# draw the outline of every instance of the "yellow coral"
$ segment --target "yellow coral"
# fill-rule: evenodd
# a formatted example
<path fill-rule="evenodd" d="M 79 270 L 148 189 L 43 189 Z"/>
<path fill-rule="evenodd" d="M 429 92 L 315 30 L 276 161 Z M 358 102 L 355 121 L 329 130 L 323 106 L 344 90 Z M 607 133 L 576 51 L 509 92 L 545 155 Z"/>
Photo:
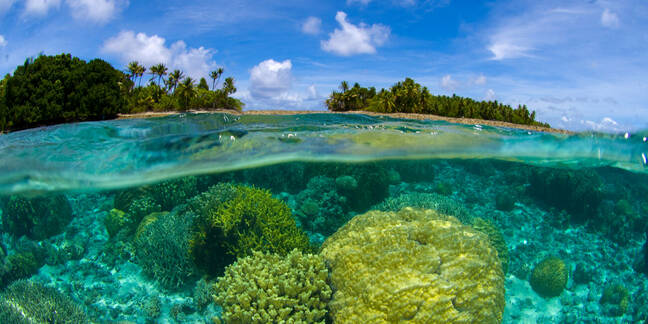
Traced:
<path fill-rule="evenodd" d="M 104 220 L 105 225 L 108 233 L 111 238 L 115 236 L 120 230 L 129 224 L 129 219 L 123 211 L 114 208 L 109 211 Z"/>
<path fill-rule="evenodd" d="M 296 249 L 284 257 L 274 254 L 266 254 L 256 251 L 250 256 L 242 258 L 232 265 L 228 266 L 223 277 L 219 278 L 216 284 L 216 295 L 213 300 L 223 307 L 223 319 L 225 323 L 324 323 L 326 314 L 326 307 L 331 295 L 331 290 L 327 282 L 328 272 L 323 259 L 319 255 L 303 254 Z"/>
<path fill-rule="evenodd" d="M 331 268 L 331 283 L 334 288 L 333 300 L 329 305 L 331 316 L 336 323 L 394 323 L 406 321 L 410 323 L 501 323 L 505 303 L 504 294 L 504 277 L 497 253 L 484 234 L 462 224 L 454 217 L 443 215 L 431 210 L 419 210 L 405 208 L 398 212 L 387 212 L 373 211 L 357 216 L 325 241 L 320 254 L 326 259 Z"/>
<path fill-rule="evenodd" d="M 498 227 L 488 220 L 487 220 L 478 217 L 473 220 L 472 226 L 477 230 L 487 235 L 491 243 L 496 249 L 502 265 L 503 272 L 506 273 L 508 269 L 509 259 L 509 252 L 506 243 L 502 234 Z"/>

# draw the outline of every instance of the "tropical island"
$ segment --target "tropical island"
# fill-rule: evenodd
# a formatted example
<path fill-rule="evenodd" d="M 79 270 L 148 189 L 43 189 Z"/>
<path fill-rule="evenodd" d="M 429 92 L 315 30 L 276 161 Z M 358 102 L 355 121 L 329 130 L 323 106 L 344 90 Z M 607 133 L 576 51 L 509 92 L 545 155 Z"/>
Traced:
<path fill-rule="evenodd" d="M 211 86 L 204 77 L 197 81 L 180 70 L 171 71 L 162 63 L 147 68 L 136 61 L 131 61 L 123 72 L 101 59 L 94 59 L 87 62 L 70 54 L 62 54 L 54 56 L 40 55 L 36 58 L 29 58 L 11 74 L 7 74 L 0 82 L 0 132 L 12 131 L 35 127 L 71 122 L 114 119 L 121 115 L 132 115 L 141 116 L 146 113 L 174 113 L 192 110 L 240 112 L 245 104 L 238 99 L 230 96 L 237 91 L 232 77 L 226 77 L 218 88 L 224 69 L 220 68 L 210 72 Z M 351 87 L 344 80 L 339 87 L 340 91 L 333 91 L 324 104 L 330 112 L 352 112 L 394 114 L 415 114 L 472 120 L 483 120 L 529 126 L 535 129 L 549 128 L 549 124 L 535 121 L 535 111 L 530 112 L 526 105 L 521 105 L 516 108 L 494 101 L 479 101 L 455 95 L 449 96 L 431 94 L 428 89 L 409 78 L 388 88 L 377 91 L 375 87 L 363 87 L 356 83 Z M 147 73 L 151 78 L 145 82 Z"/>

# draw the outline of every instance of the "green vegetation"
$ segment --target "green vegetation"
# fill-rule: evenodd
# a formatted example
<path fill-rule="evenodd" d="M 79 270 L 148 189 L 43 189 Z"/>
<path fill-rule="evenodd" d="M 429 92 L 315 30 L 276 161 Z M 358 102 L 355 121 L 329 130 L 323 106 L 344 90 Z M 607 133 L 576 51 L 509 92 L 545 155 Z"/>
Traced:
<path fill-rule="evenodd" d="M 514 109 L 510 106 L 493 101 L 479 101 L 454 95 L 452 97 L 431 95 L 427 88 L 420 85 L 410 78 L 406 78 L 403 82 L 398 82 L 389 89 L 381 89 L 378 93 L 374 87 L 366 88 L 362 87 L 357 83 L 350 89 L 347 82 L 343 81 L 340 86 L 341 92 L 334 91 L 326 101 L 326 105 L 330 111 L 344 111 L 361 110 L 384 113 L 414 113 L 431 114 L 448 117 L 459 117 L 501 121 L 519 124 L 549 127 L 548 124 L 535 121 L 535 112 L 530 112 L 524 104 Z"/>
<path fill-rule="evenodd" d="M 220 89 L 215 88 L 224 70 L 220 68 L 210 74 L 212 81 L 212 89 L 210 90 L 205 79 L 197 86 L 195 80 L 186 76 L 179 69 L 168 74 L 168 68 L 163 64 L 152 65 L 148 70 L 152 78 L 142 87 L 142 80 L 147 69 L 136 61 L 128 64 L 126 73 L 117 70 L 108 63 L 100 59 L 94 59 L 88 62 L 66 53 L 54 56 L 41 55 L 36 58 L 28 58 L 23 65 L 17 67 L 12 76 L 8 73 L 0 83 L 0 132 L 68 122 L 113 119 L 120 113 L 136 113 L 148 111 L 185 111 L 191 109 L 219 108 L 241 110 L 244 103 L 229 96 L 237 91 L 232 77 L 225 78 Z"/>

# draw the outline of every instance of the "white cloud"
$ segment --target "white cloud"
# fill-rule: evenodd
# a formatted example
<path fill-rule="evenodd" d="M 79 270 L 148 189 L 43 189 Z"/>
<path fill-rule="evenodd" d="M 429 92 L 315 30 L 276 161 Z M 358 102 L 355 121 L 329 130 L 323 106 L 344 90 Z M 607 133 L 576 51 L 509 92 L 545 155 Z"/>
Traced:
<path fill-rule="evenodd" d="M 311 16 L 306 19 L 302 25 L 301 29 L 303 33 L 312 35 L 316 35 L 320 33 L 321 31 L 321 24 L 322 22 L 320 18 L 314 17 Z"/>
<path fill-rule="evenodd" d="M 372 0 L 347 0 L 347 5 L 353 5 L 354 3 L 358 3 L 364 6 L 368 5 Z"/>
<path fill-rule="evenodd" d="M 501 39 L 492 43 L 487 49 L 492 52 L 494 56 L 493 55 L 492 59 L 497 60 L 509 59 L 514 58 L 524 57 L 528 57 L 532 56 L 528 53 L 533 49 L 528 47 L 519 45 L 513 44 L 511 40 Z"/>
<path fill-rule="evenodd" d="M 334 32 L 329 34 L 329 40 L 321 41 L 321 47 L 324 51 L 331 52 L 338 55 L 347 56 L 358 54 L 372 54 L 376 53 L 376 47 L 383 45 L 387 40 L 390 34 L 389 27 L 379 24 L 368 26 L 364 24 L 354 25 L 347 21 L 347 15 L 341 11 L 336 14 L 336 20 L 340 25 L 341 29 L 335 29 Z"/>
<path fill-rule="evenodd" d="M 7 42 L 3 35 L 0 35 L 0 48 L 2 48 L 6 46 L 7 44 Z"/>
<path fill-rule="evenodd" d="M 313 84 L 308 87 L 308 99 L 315 99 L 319 98 L 319 95 L 316 88 L 314 84 Z"/>
<path fill-rule="evenodd" d="M 249 89 L 252 96 L 258 99 L 278 99 L 287 96 L 287 92 L 291 89 L 292 83 L 292 64 L 290 60 L 286 60 L 282 62 L 278 62 L 272 59 L 268 59 L 253 67 L 250 72 L 250 84 Z"/>
<path fill-rule="evenodd" d="M 143 33 L 136 34 L 132 31 L 122 31 L 116 36 L 105 41 L 102 50 L 103 52 L 117 56 L 124 63 L 132 61 L 137 61 L 147 67 L 155 64 L 162 63 L 166 64 L 169 69 L 180 69 L 188 75 L 195 78 L 206 77 L 210 71 L 214 69 L 216 65 L 212 58 L 215 51 L 204 47 L 194 48 L 187 48 L 186 42 L 180 41 L 173 43 L 169 48 L 165 44 L 165 39 L 157 35 L 149 36 Z"/>
<path fill-rule="evenodd" d="M 486 92 L 484 99 L 484 100 L 488 101 L 492 101 L 496 99 L 496 95 L 494 91 L 495 90 L 489 89 Z"/>
<path fill-rule="evenodd" d="M 479 76 L 472 82 L 476 85 L 485 85 L 487 81 L 487 79 L 483 74 Z"/>
<path fill-rule="evenodd" d="M 25 5 L 25 14 L 29 15 L 42 16 L 47 14 L 51 8 L 56 8 L 60 7 L 61 0 L 26 0 Z"/>
<path fill-rule="evenodd" d="M 441 86 L 444 90 L 449 91 L 454 91 L 459 85 L 460 84 L 456 81 L 452 79 L 451 75 L 446 75 L 442 77 L 441 82 Z"/>
<path fill-rule="evenodd" d="M 612 12 L 608 9 L 606 8 L 603 12 L 601 16 L 601 23 L 604 27 L 613 28 L 618 28 L 620 24 L 620 19 L 619 21 L 618 15 Z"/>
<path fill-rule="evenodd" d="M 84 20 L 96 22 L 102 24 L 107 22 L 113 18 L 119 11 L 123 5 L 127 5 L 129 1 L 115 0 L 66 0 L 67 5 L 70 7 L 71 13 L 74 18 L 80 20 Z"/>

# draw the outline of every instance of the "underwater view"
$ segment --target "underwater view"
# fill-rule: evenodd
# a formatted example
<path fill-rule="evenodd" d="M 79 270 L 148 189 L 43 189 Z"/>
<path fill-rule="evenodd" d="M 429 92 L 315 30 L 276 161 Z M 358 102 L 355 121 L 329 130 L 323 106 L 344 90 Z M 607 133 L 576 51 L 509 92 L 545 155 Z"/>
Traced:
<path fill-rule="evenodd" d="M 182 114 L 165 117 L 62 124 L 0 135 L 0 323 L 642 323 L 648 322 L 648 178 L 646 133 L 623 134 L 543 132 L 509 128 L 351 114 L 242 115 L 218 113 Z"/>

